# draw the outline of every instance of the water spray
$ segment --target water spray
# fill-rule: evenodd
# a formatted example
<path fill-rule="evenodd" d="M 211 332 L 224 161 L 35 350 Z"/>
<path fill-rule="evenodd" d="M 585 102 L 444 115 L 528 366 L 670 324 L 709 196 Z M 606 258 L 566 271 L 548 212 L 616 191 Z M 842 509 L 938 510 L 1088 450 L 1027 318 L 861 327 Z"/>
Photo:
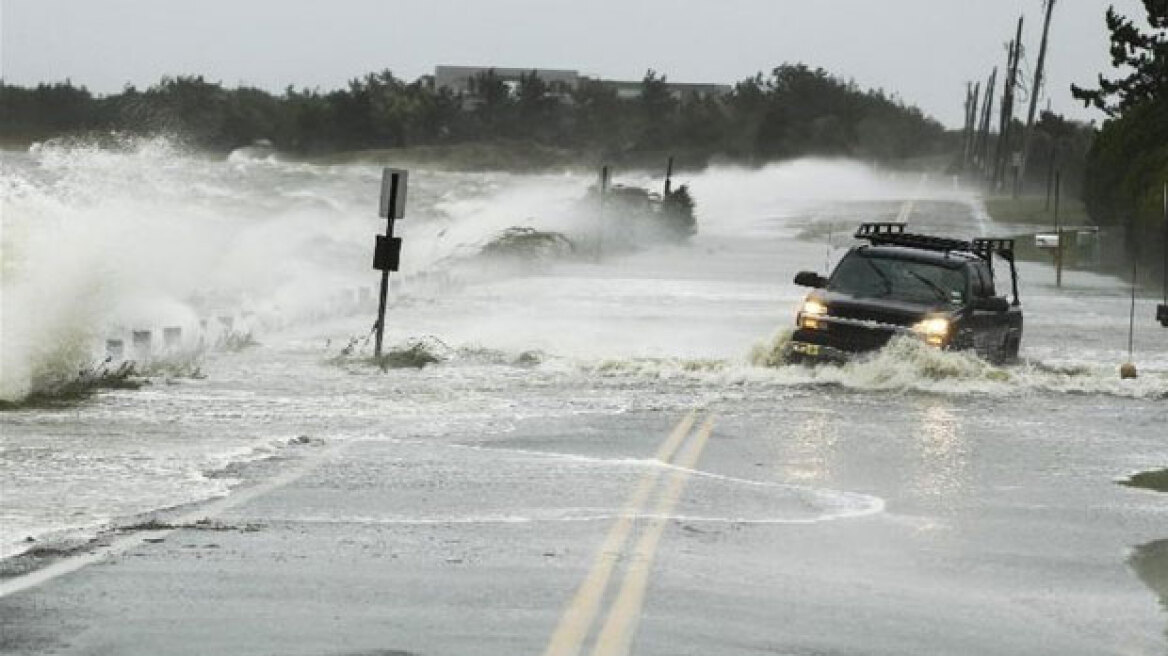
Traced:
<path fill-rule="evenodd" d="M 830 275 L 831 269 L 831 258 L 833 247 L 834 225 L 829 224 L 828 236 L 825 255 L 825 268 L 824 266 L 825 275 Z"/>

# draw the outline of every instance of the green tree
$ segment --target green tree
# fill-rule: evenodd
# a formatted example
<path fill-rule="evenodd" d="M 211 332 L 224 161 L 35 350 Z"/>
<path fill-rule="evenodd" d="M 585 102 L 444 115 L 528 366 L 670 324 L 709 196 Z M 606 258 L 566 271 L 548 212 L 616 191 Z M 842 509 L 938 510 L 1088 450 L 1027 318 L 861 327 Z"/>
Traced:
<path fill-rule="evenodd" d="M 1111 35 L 1112 64 L 1126 76 L 1112 80 L 1099 75 L 1099 88 L 1093 90 L 1072 86 L 1074 96 L 1105 111 L 1109 116 L 1089 152 L 1084 179 L 1084 200 L 1093 218 L 1100 224 L 1118 224 L 1127 226 L 1128 249 L 1158 267 L 1163 265 L 1162 250 L 1168 247 L 1163 238 L 1161 196 L 1163 186 L 1168 180 L 1168 0 L 1143 0 L 1150 32 L 1142 31 L 1130 20 L 1109 9 L 1105 18 Z"/>
<path fill-rule="evenodd" d="M 507 136 L 514 100 L 509 86 L 492 68 L 474 76 L 470 81 L 469 94 L 474 106 L 473 112 L 477 120 L 479 137 L 496 138 Z"/>
<path fill-rule="evenodd" d="M 637 105 L 640 113 L 639 137 L 637 147 L 644 150 L 659 150 L 669 146 L 675 133 L 676 118 L 678 103 L 669 89 L 666 76 L 660 76 L 650 68 L 642 79 L 640 94 Z"/>
<path fill-rule="evenodd" d="M 1099 89 L 1087 89 L 1071 84 L 1072 94 L 1086 105 L 1093 105 L 1111 116 L 1118 116 L 1132 107 L 1164 99 L 1168 89 L 1168 0 L 1143 0 L 1149 32 L 1141 31 L 1132 20 L 1121 15 L 1110 6 L 1106 14 L 1106 22 L 1110 35 L 1110 51 L 1113 67 L 1128 74 L 1123 77 L 1108 80 L 1102 74 L 1098 76 Z"/>
<path fill-rule="evenodd" d="M 572 94 L 572 124 L 573 143 L 578 147 L 591 147 L 606 154 L 620 152 L 631 147 L 629 123 L 625 115 L 627 104 L 619 98 L 615 89 L 596 80 L 583 80 Z"/>
<path fill-rule="evenodd" d="M 515 136 L 529 138 L 540 142 L 549 143 L 557 140 L 561 134 L 560 117 L 560 102 L 557 95 L 553 95 L 551 87 L 533 71 L 522 75 L 516 88 L 515 98 L 518 123 Z"/>

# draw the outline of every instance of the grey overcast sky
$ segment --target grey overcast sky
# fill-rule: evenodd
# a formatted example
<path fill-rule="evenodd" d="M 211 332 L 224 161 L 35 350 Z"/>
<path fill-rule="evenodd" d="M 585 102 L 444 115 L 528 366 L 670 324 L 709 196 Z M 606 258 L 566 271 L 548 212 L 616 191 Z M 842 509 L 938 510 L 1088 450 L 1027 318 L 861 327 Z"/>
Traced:
<path fill-rule="evenodd" d="M 1027 76 L 1037 56 L 1043 0 L 469 0 L 0 0 L 0 73 L 9 85 L 69 80 L 100 93 L 119 91 L 127 82 L 144 88 L 164 75 L 199 74 L 231 86 L 243 84 L 279 91 L 288 85 L 332 89 L 363 73 L 388 68 L 408 81 L 431 72 L 436 64 L 563 68 L 611 79 L 638 79 L 651 67 L 674 81 L 731 83 L 786 62 L 804 62 L 871 88 L 883 88 L 951 126 L 960 126 L 966 81 L 984 79 L 995 64 L 1003 67 L 1017 16 L 1026 14 Z M 1060 0 L 1053 16 L 1046 94 L 1055 110 L 1083 120 L 1102 118 L 1073 101 L 1068 90 L 1070 82 L 1092 83 L 1099 72 L 1110 71 L 1104 14 L 1109 4 L 1142 22 L 1144 14 L 1139 0 Z"/>

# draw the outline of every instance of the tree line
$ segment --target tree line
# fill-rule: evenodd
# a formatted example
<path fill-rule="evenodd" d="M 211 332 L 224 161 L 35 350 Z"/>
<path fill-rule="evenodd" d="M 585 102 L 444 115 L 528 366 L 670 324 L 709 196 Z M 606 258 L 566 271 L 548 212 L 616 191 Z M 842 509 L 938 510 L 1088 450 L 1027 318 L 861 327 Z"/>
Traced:
<path fill-rule="evenodd" d="M 1101 225 L 1119 225 L 1127 228 L 1128 251 L 1145 263 L 1145 270 L 1162 270 L 1168 241 L 1165 224 L 1164 187 L 1168 182 L 1168 0 L 1143 0 L 1146 16 L 1146 29 L 1110 8 L 1105 16 L 1110 35 L 1112 63 L 1122 76 L 1112 80 L 1100 74 L 1097 89 L 1072 86 L 1072 94 L 1086 104 L 1095 106 L 1108 115 L 1087 156 L 1083 184 L 1083 198 L 1093 219 Z"/>
<path fill-rule="evenodd" d="M 366 149 L 497 141 L 526 142 L 620 158 L 621 154 L 675 151 L 684 159 L 707 161 L 717 156 L 736 161 L 758 162 L 809 155 L 847 156 L 886 161 L 936 154 L 948 147 L 950 140 L 939 123 L 882 90 L 866 90 L 817 68 L 794 63 L 742 80 L 725 96 L 674 94 L 665 77 L 650 69 L 641 81 L 639 96 L 626 98 L 604 82 L 584 79 L 575 89 L 556 88 L 533 72 L 512 83 L 488 70 L 477 75 L 463 94 L 436 87 L 429 75 L 408 83 L 386 70 L 350 80 L 345 88 L 328 91 L 288 88 L 277 94 L 251 87 L 230 88 L 200 76 L 166 77 L 142 91 L 129 85 L 120 93 L 96 95 L 67 81 L 26 87 L 0 83 L 0 141 L 22 144 L 64 135 L 116 133 L 177 135 L 195 146 L 223 152 L 265 138 L 281 150 L 306 156 Z"/>

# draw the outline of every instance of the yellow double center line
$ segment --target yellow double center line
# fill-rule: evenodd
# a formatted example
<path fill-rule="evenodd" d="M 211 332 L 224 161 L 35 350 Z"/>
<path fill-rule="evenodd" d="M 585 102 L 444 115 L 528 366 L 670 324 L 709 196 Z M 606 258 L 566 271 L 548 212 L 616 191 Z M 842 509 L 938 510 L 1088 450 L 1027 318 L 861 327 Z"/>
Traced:
<path fill-rule="evenodd" d="M 619 591 L 610 608 L 593 648 L 592 656 L 621 656 L 627 654 L 638 625 L 652 563 L 670 514 L 676 506 L 687 481 L 713 429 L 713 419 L 707 419 L 672 464 L 676 467 L 659 496 L 651 518 L 635 545 Z M 603 542 L 592 566 L 564 613 L 544 652 L 544 656 L 577 656 L 601 608 L 601 602 L 620 556 L 633 531 L 636 519 L 656 488 L 662 470 L 654 468 L 643 476 Z M 696 412 L 691 411 L 673 430 L 659 448 L 655 456 L 661 463 L 670 463 L 696 423 Z"/>

